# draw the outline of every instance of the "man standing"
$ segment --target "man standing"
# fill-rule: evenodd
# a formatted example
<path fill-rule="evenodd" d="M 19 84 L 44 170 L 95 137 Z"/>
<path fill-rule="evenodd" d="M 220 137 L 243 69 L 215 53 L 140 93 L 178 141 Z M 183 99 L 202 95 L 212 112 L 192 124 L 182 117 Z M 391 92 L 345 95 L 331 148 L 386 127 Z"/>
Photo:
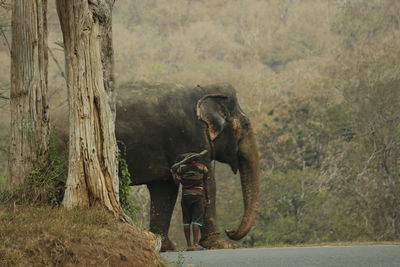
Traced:
<path fill-rule="evenodd" d="M 178 158 L 178 162 L 171 167 L 171 173 L 176 184 L 182 183 L 182 198 L 181 203 L 183 218 L 184 232 L 187 244 L 187 251 L 196 250 L 200 250 L 204 249 L 199 244 L 199 237 L 200 229 L 203 225 L 204 209 L 204 205 L 209 205 L 210 203 L 208 196 L 207 188 L 208 170 L 206 166 L 202 161 L 202 156 L 207 152 L 206 150 L 200 153 L 191 153 L 181 154 Z M 193 240 L 193 244 L 191 241 L 191 228 L 192 226 Z"/>

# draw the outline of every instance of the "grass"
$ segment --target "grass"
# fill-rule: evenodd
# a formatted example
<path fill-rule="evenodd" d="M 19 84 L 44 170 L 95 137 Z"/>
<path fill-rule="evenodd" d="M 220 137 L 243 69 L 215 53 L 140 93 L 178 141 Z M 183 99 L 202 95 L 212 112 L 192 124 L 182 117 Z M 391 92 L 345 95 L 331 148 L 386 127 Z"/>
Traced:
<path fill-rule="evenodd" d="M 24 206 L 0 205 L 0 266 L 85 266 L 89 265 L 112 266 L 166 266 L 159 253 L 155 252 L 154 247 L 145 236 L 142 229 L 117 221 L 107 212 L 100 209 L 80 210 L 67 211 L 61 208 L 54 208 L 46 206 Z"/>

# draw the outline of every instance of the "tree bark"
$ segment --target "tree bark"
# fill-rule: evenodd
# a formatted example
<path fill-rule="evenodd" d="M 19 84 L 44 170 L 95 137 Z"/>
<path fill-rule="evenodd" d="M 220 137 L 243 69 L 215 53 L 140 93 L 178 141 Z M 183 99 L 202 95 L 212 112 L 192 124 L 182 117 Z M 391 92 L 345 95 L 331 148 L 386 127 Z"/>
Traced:
<path fill-rule="evenodd" d="M 48 160 L 49 126 L 47 90 L 48 57 L 47 38 L 47 0 L 15 0 L 12 9 L 12 36 L 11 59 L 11 86 L 10 99 L 11 121 L 11 139 L 9 159 L 8 177 L 7 184 L 10 190 L 14 189 L 23 182 L 27 175 L 35 168 L 45 166 Z"/>
<path fill-rule="evenodd" d="M 126 219 L 119 204 L 118 187 L 117 149 L 115 137 L 113 108 L 113 69 L 111 34 L 111 14 L 114 0 L 57 0 L 57 9 L 62 29 L 65 49 L 66 67 L 69 105 L 69 170 L 65 193 L 62 204 L 67 208 L 87 208 L 98 204 L 105 207 L 115 215 Z"/>

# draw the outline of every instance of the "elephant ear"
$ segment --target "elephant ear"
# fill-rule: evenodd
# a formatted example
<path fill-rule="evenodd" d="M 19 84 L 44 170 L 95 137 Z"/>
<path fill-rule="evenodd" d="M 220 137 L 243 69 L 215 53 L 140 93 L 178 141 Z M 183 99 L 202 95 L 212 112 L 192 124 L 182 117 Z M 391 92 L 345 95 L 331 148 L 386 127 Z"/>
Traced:
<path fill-rule="evenodd" d="M 212 94 L 202 97 L 197 103 L 196 111 L 198 119 L 203 121 L 207 124 L 208 128 L 208 134 L 213 142 L 217 137 L 223 130 L 227 124 L 227 111 L 223 103 L 228 97 L 224 95 L 216 94 Z"/>

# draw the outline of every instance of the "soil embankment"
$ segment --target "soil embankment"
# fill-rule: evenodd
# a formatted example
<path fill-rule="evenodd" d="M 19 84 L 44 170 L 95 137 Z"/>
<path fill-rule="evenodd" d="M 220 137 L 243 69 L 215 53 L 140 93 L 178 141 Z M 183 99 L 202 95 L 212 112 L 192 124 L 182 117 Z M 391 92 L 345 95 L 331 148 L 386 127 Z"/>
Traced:
<path fill-rule="evenodd" d="M 149 240 L 146 232 L 136 227 L 116 221 L 110 214 L 101 210 L 82 210 L 66 211 L 60 208 L 42 207 L 0 206 L 0 266 L 142 266 L 166 266 L 159 253 L 155 251 L 154 246 Z"/>

